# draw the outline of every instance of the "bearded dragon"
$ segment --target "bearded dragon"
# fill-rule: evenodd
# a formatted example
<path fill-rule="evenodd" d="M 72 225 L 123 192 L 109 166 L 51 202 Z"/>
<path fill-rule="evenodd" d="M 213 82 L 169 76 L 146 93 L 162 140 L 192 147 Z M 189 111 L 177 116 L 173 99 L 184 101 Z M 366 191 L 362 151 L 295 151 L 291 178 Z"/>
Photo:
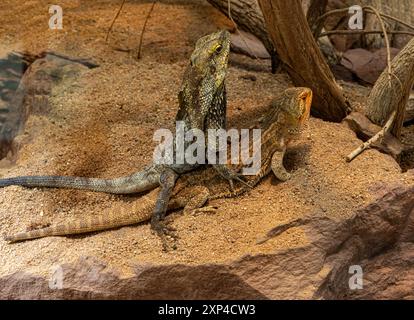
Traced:
<path fill-rule="evenodd" d="M 246 176 L 247 183 L 252 187 L 258 184 L 260 180 L 272 171 L 279 180 L 286 181 L 291 177 L 283 165 L 283 158 L 289 142 L 298 135 L 303 124 L 309 117 L 312 99 L 312 91 L 307 88 L 288 88 L 282 94 L 273 100 L 268 111 L 264 116 L 262 121 L 260 138 L 261 148 L 259 156 L 261 157 L 261 165 L 259 171 L 254 175 Z M 24 232 L 5 237 L 5 241 L 14 242 L 50 236 L 58 236 L 91 232 L 135 224 L 149 220 L 157 202 L 157 196 L 160 188 L 157 188 L 130 204 L 111 209 L 103 215 L 98 217 L 91 217 L 77 221 Z M 240 182 L 236 182 L 236 188 L 232 191 L 228 189 L 217 171 L 209 167 L 202 167 L 197 170 L 181 175 L 178 179 L 172 191 L 172 196 L 168 204 L 168 210 L 175 210 L 184 208 L 184 214 L 201 211 L 208 207 L 203 207 L 207 201 L 238 196 L 251 189 Z M 251 155 L 255 150 L 251 143 L 248 148 Z M 235 171 L 244 164 L 233 165 Z"/>
<path fill-rule="evenodd" d="M 226 98 L 225 79 L 230 49 L 230 34 L 226 31 L 219 31 L 200 38 L 197 42 L 184 75 L 180 91 L 178 95 L 179 105 L 176 121 L 184 121 L 184 132 L 198 128 L 206 134 L 208 129 L 225 129 L 226 123 Z M 152 228 L 161 233 L 164 231 L 160 220 L 165 216 L 167 209 L 167 204 L 176 180 L 179 175 L 197 168 L 197 164 L 178 164 L 174 161 L 171 165 L 167 165 L 154 163 L 147 166 L 143 170 L 124 177 L 108 179 L 62 176 L 23 176 L 0 179 L 0 187 L 15 185 L 30 187 L 72 188 L 118 194 L 128 194 L 148 191 L 160 186 L 160 190 L 152 221 Z M 230 182 L 231 189 L 233 186 L 233 179 L 240 180 L 240 175 L 233 172 L 225 165 L 215 164 L 215 169 Z"/>

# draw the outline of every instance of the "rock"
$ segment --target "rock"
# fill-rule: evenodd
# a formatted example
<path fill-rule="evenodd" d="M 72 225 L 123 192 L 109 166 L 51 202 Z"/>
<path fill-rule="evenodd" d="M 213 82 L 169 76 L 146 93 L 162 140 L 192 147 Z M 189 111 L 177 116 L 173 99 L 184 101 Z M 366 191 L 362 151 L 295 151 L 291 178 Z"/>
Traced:
<path fill-rule="evenodd" d="M 236 31 L 237 32 L 231 34 L 231 48 L 233 52 L 244 54 L 250 57 L 255 58 L 266 59 L 270 59 L 270 56 L 263 44 L 257 37 L 250 33 L 240 30 Z"/>
<path fill-rule="evenodd" d="M 343 55 L 343 60 L 342 58 L 341 64 L 348 69 L 352 71 L 358 70 L 372 61 L 372 53 L 369 51 L 364 49 L 358 48 L 356 49 L 347 50 Z"/>
<path fill-rule="evenodd" d="M 350 82 L 357 80 L 354 74 L 347 68 L 339 64 L 331 66 L 331 69 L 336 79 L 345 81 Z"/>
<path fill-rule="evenodd" d="M 377 193 L 383 194 L 377 201 L 358 211 L 354 217 L 347 221 L 334 232 L 336 239 L 344 239 L 343 242 L 334 244 L 328 251 L 335 252 L 331 257 L 326 259 L 326 263 L 332 267 L 331 275 L 319 292 L 320 296 L 325 298 L 374 299 L 412 299 L 413 295 L 414 259 L 413 251 L 414 229 L 414 187 L 400 187 L 381 186 Z M 362 267 L 364 282 L 363 290 L 349 290 L 348 281 L 349 276 L 348 269 L 350 265 L 358 265 Z"/>
<path fill-rule="evenodd" d="M 272 254 L 258 255 L 248 255 L 232 262 L 195 265 L 189 264 L 156 265 L 146 264 L 137 265 L 134 274 L 124 277 L 110 269 L 107 264 L 92 257 L 80 257 L 77 261 L 51 266 L 48 274 L 42 276 L 26 271 L 19 271 L 0 277 L 0 299 L 196 299 L 345 299 L 349 298 L 372 299 L 378 298 L 397 299 L 412 298 L 414 250 L 414 187 L 381 185 L 377 189 L 378 199 L 371 204 L 359 210 L 350 218 L 339 223 L 327 217 L 317 215 L 311 216 L 302 221 L 302 226 L 311 240 L 308 245 L 294 249 L 276 251 Z M 349 267 L 355 265 L 362 266 L 364 290 L 350 290 L 349 285 Z"/>
<path fill-rule="evenodd" d="M 192 217 L 174 214 L 172 221 L 180 236 L 177 249 L 167 253 L 163 252 L 159 239 L 151 233 L 148 223 L 85 235 L 66 237 L 51 237 L 13 244 L 0 240 L 0 299 L 184 299 L 309 299 L 341 296 L 340 287 L 348 284 L 348 269 L 350 264 L 363 264 L 363 259 L 372 259 L 366 252 L 387 253 L 393 241 L 397 242 L 410 237 L 399 238 L 407 209 L 412 204 L 401 195 L 412 185 L 413 174 L 401 175 L 398 166 L 393 159 L 374 150 L 369 150 L 349 165 L 342 158 L 359 143 L 352 131 L 342 124 L 334 124 L 311 118 L 305 135 L 287 152 L 286 167 L 294 174 L 289 182 L 281 183 L 270 177 L 246 195 L 212 204 L 219 207 L 217 214 Z M 132 197 L 114 197 L 99 193 L 69 190 L 30 189 L 13 186 L 1 189 L 0 217 L 2 221 L 0 234 L 10 234 L 23 230 L 41 209 L 53 224 L 92 214 L 100 215 L 108 204 L 115 207 Z M 57 170 L 53 160 L 46 164 L 41 161 L 32 169 L 37 158 L 30 156 L 24 166 L 0 171 L 9 175 Z M 396 191 L 385 187 L 403 181 L 407 183 Z M 381 227 L 388 220 L 400 226 L 387 230 Z M 262 245 L 255 242 L 267 233 L 269 238 Z M 276 235 L 270 231 L 282 227 L 283 231 Z M 48 153 L 54 155 L 60 150 L 49 148 Z M 360 209 L 367 213 L 357 219 Z M 74 166 L 79 169 L 86 161 L 77 166 L 74 158 Z M 401 197 L 387 197 L 399 193 Z M 385 210 L 391 217 L 383 217 Z M 299 218 L 299 223 L 288 225 Z M 84 104 L 76 104 L 80 108 L 85 108 Z M 72 208 L 63 214 L 65 207 Z M 33 118 L 30 124 L 37 126 Z M 72 150 L 79 148 L 75 143 Z"/>
<path fill-rule="evenodd" d="M 12 53 L 8 55 L 7 59 L 0 60 L 0 67 L 2 64 L 9 65 L 9 71 L 12 65 L 16 71 L 17 77 L 16 86 L 9 90 L 12 98 L 5 103 L 0 101 L 0 114 L 4 116 L 0 120 L 0 158 L 5 157 L 11 149 L 14 151 L 13 139 L 23 127 L 28 117 L 31 113 L 44 114 L 50 110 L 49 99 L 53 89 L 63 78 L 67 79 L 75 79 L 82 71 L 98 66 L 86 59 L 75 59 L 52 52 L 44 52 L 38 55 L 33 55 L 29 53 Z M 7 87 L 7 81 L 4 85 Z"/>
<path fill-rule="evenodd" d="M 373 52 L 363 49 L 352 49 L 345 52 L 342 59 L 341 64 L 350 70 L 358 76 L 362 80 L 370 84 L 374 84 L 387 65 L 387 53 L 386 48 L 382 48 L 372 53 Z M 395 48 L 391 48 L 391 60 L 398 54 L 400 50 Z"/>

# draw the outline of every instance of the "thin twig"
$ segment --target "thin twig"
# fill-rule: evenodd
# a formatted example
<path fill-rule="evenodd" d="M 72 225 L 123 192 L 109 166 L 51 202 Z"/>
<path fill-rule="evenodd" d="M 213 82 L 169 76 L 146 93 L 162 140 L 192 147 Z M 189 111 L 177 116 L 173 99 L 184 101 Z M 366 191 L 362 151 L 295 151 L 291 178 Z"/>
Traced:
<path fill-rule="evenodd" d="M 258 59 L 254 52 L 247 43 L 244 37 L 239 30 L 237 25 L 235 21 L 233 19 L 231 13 L 231 0 L 228 0 L 228 14 L 229 18 L 232 22 L 234 26 L 235 29 L 239 35 L 246 47 L 248 49 L 255 59 Z"/>
<path fill-rule="evenodd" d="M 403 91 L 403 85 L 401 81 L 392 71 L 391 59 L 391 55 L 390 44 L 386 28 L 384 23 L 383 18 L 384 15 L 380 13 L 377 9 L 371 6 L 366 6 L 365 5 L 364 10 L 371 10 L 377 17 L 379 21 L 383 34 L 386 46 L 387 52 L 387 63 L 388 69 L 389 83 L 390 89 L 392 85 L 391 80 L 392 76 L 393 77 L 399 82 L 401 91 Z"/>
<path fill-rule="evenodd" d="M 396 22 L 410 29 L 414 30 L 414 26 L 395 17 L 387 14 L 381 13 L 379 14 L 384 18 L 386 18 Z M 365 7 L 362 8 L 366 11 L 366 12 L 372 14 L 376 14 L 373 12 L 371 12 L 369 6 Z"/>
<path fill-rule="evenodd" d="M 109 35 L 115 22 L 119 15 L 126 1 L 127 0 L 123 0 L 123 1 L 120 7 L 111 24 L 110 27 L 107 32 L 105 42 L 109 41 L 108 40 Z"/>
<path fill-rule="evenodd" d="M 322 37 L 332 35 L 339 35 L 358 34 L 381 34 L 384 32 L 380 30 L 332 30 L 330 31 L 326 31 L 320 34 L 319 37 Z M 387 31 L 388 34 L 400 34 L 414 36 L 414 32 L 406 31 Z"/>
<path fill-rule="evenodd" d="M 398 111 L 394 110 L 383 128 L 375 135 L 352 152 L 346 157 L 346 162 L 350 162 L 354 159 L 365 150 L 369 148 L 375 143 L 380 140 L 389 132 L 396 117 L 397 112 Z"/>
<path fill-rule="evenodd" d="M 387 63 L 389 80 L 390 82 L 390 87 L 391 85 L 392 70 L 391 61 L 391 55 L 390 44 L 386 28 L 380 12 L 375 8 L 371 6 L 367 6 L 366 9 L 369 9 L 373 11 L 377 17 L 380 24 L 381 30 L 382 28 L 385 43 L 387 52 Z"/>
<path fill-rule="evenodd" d="M 315 20 L 314 25 L 321 23 L 328 17 L 332 15 L 343 13 L 347 13 L 349 12 L 349 8 L 345 8 L 341 9 L 337 9 L 326 12 Z"/>
<path fill-rule="evenodd" d="M 385 134 L 389 132 L 392 127 L 397 115 L 397 111 L 395 107 L 395 109 L 391 114 L 388 120 L 382 129 L 375 135 L 370 139 L 361 145 L 347 156 L 345 161 L 350 162 L 363 152 L 365 150 L 369 148 L 375 143 L 383 138 Z M 389 40 L 386 28 L 382 17 L 378 10 L 371 6 L 367 6 L 366 9 L 372 10 L 377 17 L 381 27 L 385 42 L 387 53 L 387 70 L 389 81 L 390 90 L 392 87 L 392 77 L 396 78 L 396 79 L 400 84 L 402 91 L 403 87 L 399 78 L 392 72 L 391 57 L 391 53 Z M 395 97 L 397 92 L 394 92 Z"/>
<path fill-rule="evenodd" d="M 325 20 L 329 16 L 343 13 L 347 13 L 349 12 L 349 8 L 344 8 L 342 9 L 337 9 L 329 11 L 320 16 L 314 23 L 314 24 L 318 24 Z M 393 16 L 387 14 L 381 13 L 380 12 L 381 17 L 389 19 L 398 23 L 410 29 L 414 30 L 414 26 L 399 19 Z M 369 14 L 374 14 L 376 13 L 370 9 L 373 7 L 366 6 L 361 8 Z"/>
<path fill-rule="evenodd" d="M 153 2 L 151 7 L 148 13 L 144 22 L 144 24 L 141 33 L 138 47 L 137 56 L 138 61 L 141 57 L 141 51 L 143 40 L 143 38 L 145 31 L 147 23 L 152 12 L 157 1 L 157 0 Z"/>

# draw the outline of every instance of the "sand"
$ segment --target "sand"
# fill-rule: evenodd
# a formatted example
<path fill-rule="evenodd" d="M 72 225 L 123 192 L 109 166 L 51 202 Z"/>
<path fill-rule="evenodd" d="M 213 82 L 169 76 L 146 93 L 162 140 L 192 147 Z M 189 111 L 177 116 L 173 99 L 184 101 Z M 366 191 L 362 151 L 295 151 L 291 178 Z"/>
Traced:
<path fill-rule="evenodd" d="M 14 49 L 38 52 L 49 49 L 73 56 L 90 58 L 100 64 L 99 68 L 86 71 L 75 81 L 65 81 L 53 90 L 50 100 L 52 107 L 49 112 L 31 114 L 19 139 L 21 146 L 17 154 L 1 161 L 0 177 L 21 175 L 52 174 L 98 177 L 117 177 L 142 169 L 152 158 L 154 130 L 161 128 L 174 129 L 174 119 L 177 108 L 177 93 L 188 58 L 198 37 L 218 29 L 232 26 L 221 14 L 204 2 L 186 1 L 164 1 L 157 3 L 147 26 L 140 60 L 135 60 L 135 54 L 116 50 L 137 47 L 141 27 L 151 3 L 143 1 L 127 2 L 112 31 L 109 43 L 105 43 L 106 32 L 119 5 L 113 1 L 61 1 L 64 11 L 64 30 L 54 31 L 47 29 L 48 1 L 30 1 L 4 0 L 0 5 L 0 54 Z M 239 198 L 213 201 L 219 210 L 213 215 L 184 216 L 179 212 L 172 214 L 173 224 L 180 237 L 176 251 L 164 252 L 157 236 L 153 235 L 147 223 L 93 234 L 73 237 L 52 237 L 10 245 L 0 239 L 0 274 L 6 275 L 19 270 L 42 274 L 49 272 L 50 266 L 88 256 L 96 257 L 126 276 L 139 264 L 189 264 L 218 263 L 237 259 L 246 255 L 254 255 L 303 246 L 309 240 L 300 228 L 294 228 L 260 246 L 255 241 L 276 225 L 312 213 L 325 214 L 339 221 L 347 218 L 359 208 L 372 202 L 381 183 L 410 184 L 412 180 L 391 157 L 374 150 L 369 150 L 348 165 L 343 158 L 361 143 L 345 125 L 325 122 L 319 119 L 311 118 L 300 139 L 290 146 L 285 166 L 294 174 L 289 182 L 282 183 L 271 177 L 266 178 L 257 188 Z M 34 221 L 45 221 L 54 224 L 90 215 L 99 215 L 106 208 L 123 201 L 124 197 L 83 191 L 48 189 L 30 189 L 13 186 L 0 189 L 0 233 L 9 234 L 23 230 Z M 255 60 L 231 53 L 227 81 L 229 127 L 245 128 L 258 119 L 266 105 L 275 94 L 292 85 L 285 74 L 271 75 L 269 60 Z M 346 93 L 351 96 L 362 96 L 351 85 Z"/>

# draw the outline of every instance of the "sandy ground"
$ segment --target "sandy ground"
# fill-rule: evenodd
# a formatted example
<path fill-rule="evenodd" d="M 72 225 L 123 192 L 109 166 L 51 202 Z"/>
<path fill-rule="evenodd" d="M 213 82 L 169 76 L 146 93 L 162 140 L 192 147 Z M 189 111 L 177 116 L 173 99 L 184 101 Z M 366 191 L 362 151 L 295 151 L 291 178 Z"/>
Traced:
<path fill-rule="evenodd" d="M 152 135 L 157 128 L 172 128 L 177 107 L 177 94 L 184 69 L 195 42 L 201 36 L 218 29 L 231 26 L 222 15 L 203 2 L 195 5 L 195 1 L 162 1 L 157 4 L 147 25 L 142 52 L 143 58 L 137 61 L 133 54 L 114 49 L 136 48 L 143 21 L 151 3 L 144 1 L 128 1 L 111 34 L 109 44 L 105 44 L 106 31 L 118 7 L 114 1 L 60 1 L 64 11 L 64 30 L 52 31 L 48 29 L 48 1 L 30 1 L 4 0 L 0 5 L 0 53 L 16 49 L 37 52 L 47 49 L 78 57 L 88 57 L 99 63 L 101 67 L 86 72 L 74 82 L 55 88 L 50 100 L 53 107 L 47 114 L 33 114 L 19 138 L 22 144 L 15 161 L 2 160 L 1 176 L 52 174 L 104 177 L 116 177 L 139 170 L 151 161 L 153 148 Z M 184 216 L 176 212 L 173 224 L 180 236 L 177 251 L 163 252 L 159 239 L 151 233 L 148 223 L 84 236 L 47 238 L 10 245 L 0 239 L 0 274 L 4 275 L 19 270 L 46 272 L 53 265 L 77 260 L 80 256 L 95 256 L 127 275 L 134 265 L 143 263 L 160 264 L 178 263 L 199 264 L 234 260 L 244 255 L 271 252 L 303 245 L 308 240 L 301 230 L 295 228 L 262 245 L 257 245 L 255 241 L 276 225 L 310 213 L 325 214 L 339 220 L 346 218 L 358 208 L 373 201 L 380 183 L 412 183 L 410 176 L 402 173 L 397 163 L 388 156 L 371 149 L 350 164 L 345 163 L 344 157 L 361 143 L 345 125 L 328 123 L 312 117 L 300 139 L 291 146 L 285 165 L 294 173 L 292 179 L 284 184 L 270 176 L 249 193 L 236 199 L 218 200 L 212 203 L 220 208 L 215 215 Z M 28 189 L 14 186 L 0 189 L 0 215 L 1 233 L 9 234 L 23 230 L 35 220 L 45 220 L 54 224 L 88 215 L 97 215 L 115 203 L 123 201 L 124 197 L 82 191 L 47 189 Z M 227 80 L 229 127 L 247 127 L 258 118 L 273 95 L 291 85 L 285 75 L 271 75 L 269 61 L 259 61 L 232 53 Z"/>

